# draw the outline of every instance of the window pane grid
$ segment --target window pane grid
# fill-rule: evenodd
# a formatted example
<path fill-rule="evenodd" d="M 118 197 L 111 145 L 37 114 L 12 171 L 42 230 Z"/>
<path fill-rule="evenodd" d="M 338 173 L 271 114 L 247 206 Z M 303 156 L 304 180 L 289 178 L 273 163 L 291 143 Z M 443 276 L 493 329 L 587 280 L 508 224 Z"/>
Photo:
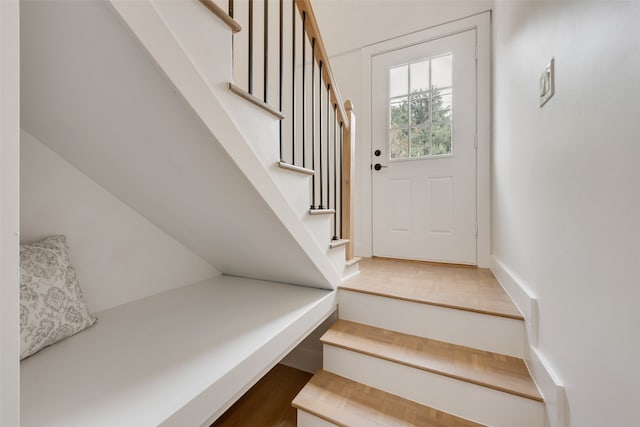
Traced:
<path fill-rule="evenodd" d="M 451 139 L 453 114 L 452 97 L 452 54 L 448 54 L 394 67 L 390 71 L 390 79 L 396 78 L 395 82 L 390 82 L 389 113 L 389 132 L 390 154 L 391 159 L 432 156 L 451 154 Z"/>

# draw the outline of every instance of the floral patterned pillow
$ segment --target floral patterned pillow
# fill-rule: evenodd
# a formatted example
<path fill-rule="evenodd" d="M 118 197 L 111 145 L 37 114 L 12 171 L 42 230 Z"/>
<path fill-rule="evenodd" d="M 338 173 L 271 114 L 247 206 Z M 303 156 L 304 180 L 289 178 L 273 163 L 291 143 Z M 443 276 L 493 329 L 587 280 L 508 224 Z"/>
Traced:
<path fill-rule="evenodd" d="M 20 356 L 21 360 L 35 353 L 41 349 L 73 335 L 94 324 L 96 319 L 88 313 L 77 279 L 76 273 L 70 261 L 65 236 L 50 236 L 38 242 L 22 245 L 20 249 L 20 325 L 21 339 Z"/>

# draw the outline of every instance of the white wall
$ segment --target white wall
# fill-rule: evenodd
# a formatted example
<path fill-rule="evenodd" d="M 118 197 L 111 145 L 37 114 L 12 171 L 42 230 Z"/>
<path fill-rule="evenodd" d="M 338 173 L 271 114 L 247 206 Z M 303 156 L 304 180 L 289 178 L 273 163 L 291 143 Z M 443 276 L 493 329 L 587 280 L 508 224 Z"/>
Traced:
<path fill-rule="evenodd" d="M 637 308 L 640 290 L 635 269 L 640 262 L 640 167 L 640 122 L 640 2 L 496 2 L 494 17 L 494 59 L 493 254 L 538 298 L 539 316 L 538 347 L 567 389 L 568 425 L 575 427 L 625 427 L 637 424 L 637 405 L 640 400 L 638 357 L 640 349 L 640 312 Z M 538 105 L 538 76 L 551 57 L 555 57 L 556 94 L 542 109 Z"/>
<path fill-rule="evenodd" d="M 0 426 L 19 426 L 19 391 L 20 387 L 19 368 L 19 321 L 18 317 L 19 295 L 19 235 L 19 72 L 19 5 L 17 1 L 0 1 L 0 350 Z"/>
<path fill-rule="evenodd" d="M 21 241 L 29 242 L 54 234 L 62 234 L 67 236 L 72 262 L 76 268 L 80 284 L 90 310 L 94 312 L 147 296 L 200 281 L 220 274 L 217 270 L 97 184 L 43 144 L 23 130 L 21 136 Z"/>
<path fill-rule="evenodd" d="M 479 13 L 491 9 L 493 0 L 461 1 L 398 1 L 314 0 L 313 5 L 330 59 L 332 68 L 344 100 L 352 100 L 357 117 L 363 109 L 361 88 L 362 70 L 361 48 L 369 45 Z M 366 196 L 371 177 L 370 167 L 371 156 L 361 128 L 366 121 L 358 119 L 356 132 L 355 212 L 355 246 L 356 256 L 371 256 L 371 200 Z"/>

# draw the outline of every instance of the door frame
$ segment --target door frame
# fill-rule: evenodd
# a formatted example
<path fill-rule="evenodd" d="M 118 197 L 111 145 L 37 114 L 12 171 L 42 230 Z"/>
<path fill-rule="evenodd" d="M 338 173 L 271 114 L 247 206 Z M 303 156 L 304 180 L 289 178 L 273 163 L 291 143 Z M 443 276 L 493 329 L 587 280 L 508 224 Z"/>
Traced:
<path fill-rule="evenodd" d="M 364 47 L 361 52 L 361 76 L 362 112 L 359 117 L 359 130 L 362 147 L 359 163 L 361 173 L 360 180 L 362 212 L 360 216 L 361 228 L 361 236 L 356 245 L 357 255 L 371 256 L 373 247 L 372 228 L 372 175 L 371 171 L 372 157 L 372 61 L 374 56 L 469 30 L 476 30 L 477 40 L 476 81 L 476 116 L 477 142 L 476 165 L 476 218 L 478 231 L 476 243 L 477 265 L 486 268 L 490 267 L 490 239 L 491 235 L 490 196 L 490 171 L 491 102 L 491 10 L 464 18 Z"/>

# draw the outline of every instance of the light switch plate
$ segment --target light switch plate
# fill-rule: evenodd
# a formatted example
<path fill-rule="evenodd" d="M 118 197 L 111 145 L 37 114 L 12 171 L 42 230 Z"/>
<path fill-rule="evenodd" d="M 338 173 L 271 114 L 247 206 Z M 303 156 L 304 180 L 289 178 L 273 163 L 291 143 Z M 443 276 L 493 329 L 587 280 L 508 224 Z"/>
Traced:
<path fill-rule="evenodd" d="M 540 76 L 540 108 L 553 96 L 555 91 L 554 76 L 554 58 L 552 58 L 548 64 L 545 69 Z"/>

